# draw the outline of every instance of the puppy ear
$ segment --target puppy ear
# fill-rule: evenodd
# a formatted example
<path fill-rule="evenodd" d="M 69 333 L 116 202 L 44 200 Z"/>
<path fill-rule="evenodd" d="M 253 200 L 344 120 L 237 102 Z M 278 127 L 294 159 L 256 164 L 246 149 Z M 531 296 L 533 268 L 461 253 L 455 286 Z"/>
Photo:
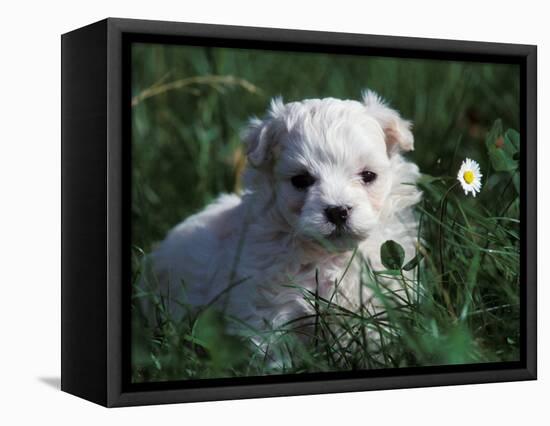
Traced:
<path fill-rule="evenodd" d="M 368 90 L 363 93 L 363 101 L 369 114 L 379 122 L 384 132 L 388 154 L 392 154 L 403 151 L 410 151 L 414 150 L 414 138 L 411 130 L 412 124 L 410 121 L 403 119 L 397 111 L 389 107 L 387 103 L 378 95 L 372 91 Z"/>
<path fill-rule="evenodd" d="M 260 167 L 266 163 L 271 159 L 276 143 L 278 131 L 277 121 L 282 114 L 284 107 L 282 99 L 278 97 L 272 100 L 267 116 L 262 120 L 253 117 L 249 122 L 248 126 L 243 132 L 241 137 L 245 145 L 249 163 L 254 167 Z"/>
<path fill-rule="evenodd" d="M 250 119 L 248 126 L 242 133 L 241 137 L 244 143 L 248 160 L 251 165 L 258 168 L 265 160 L 267 152 L 267 147 L 268 143 L 267 138 L 267 128 L 268 124 L 263 121 L 255 117 Z"/>

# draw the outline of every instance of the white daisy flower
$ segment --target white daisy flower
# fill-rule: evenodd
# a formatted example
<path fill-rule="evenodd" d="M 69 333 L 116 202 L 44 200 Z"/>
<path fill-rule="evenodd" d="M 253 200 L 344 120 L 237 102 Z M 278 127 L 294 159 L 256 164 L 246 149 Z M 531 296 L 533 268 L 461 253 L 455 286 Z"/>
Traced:
<path fill-rule="evenodd" d="M 463 162 L 457 176 L 457 178 L 467 196 L 470 191 L 475 198 L 476 193 L 480 192 L 481 188 L 481 178 L 482 176 L 479 165 L 476 161 L 466 158 Z"/>

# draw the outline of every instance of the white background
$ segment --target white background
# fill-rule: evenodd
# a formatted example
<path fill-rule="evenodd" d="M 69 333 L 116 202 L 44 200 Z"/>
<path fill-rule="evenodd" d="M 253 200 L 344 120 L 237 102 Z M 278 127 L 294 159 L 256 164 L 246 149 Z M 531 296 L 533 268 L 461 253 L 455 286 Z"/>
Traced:
<path fill-rule="evenodd" d="M 544 11 L 544 1 L 417 1 L 334 1 L 325 6 L 320 0 L 308 2 L 279 0 L 246 2 L 234 0 L 142 1 L 4 1 L 0 5 L 1 26 L 0 51 L 0 277 L 0 423 L 5 425 L 47 423 L 79 425 L 193 423 L 314 425 L 396 423 L 433 425 L 478 424 L 516 424 L 531 420 L 538 424 L 548 423 L 550 384 L 548 365 L 549 337 L 548 326 L 549 267 L 545 259 L 549 254 L 545 241 L 550 238 L 547 219 L 550 213 L 545 191 L 550 176 L 547 120 L 550 111 L 547 78 L 550 74 L 548 12 Z M 539 269 L 539 381 L 531 382 L 253 400 L 117 409 L 108 410 L 59 391 L 60 355 L 60 34 L 109 16 L 242 25 L 536 44 L 539 46 Z"/>

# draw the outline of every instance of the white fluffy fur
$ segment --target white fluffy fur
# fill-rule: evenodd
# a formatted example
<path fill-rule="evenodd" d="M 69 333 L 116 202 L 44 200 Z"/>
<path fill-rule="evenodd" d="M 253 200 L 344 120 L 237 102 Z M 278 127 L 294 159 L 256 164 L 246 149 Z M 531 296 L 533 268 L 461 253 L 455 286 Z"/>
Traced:
<path fill-rule="evenodd" d="M 405 160 L 400 153 L 413 149 L 413 138 L 409 122 L 404 120 L 374 93 L 366 91 L 362 102 L 329 98 L 308 100 L 284 104 L 281 99 L 274 99 L 264 119 L 253 119 L 243 136 L 249 161 L 244 177 L 243 194 L 222 195 L 213 203 L 175 227 L 150 257 L 158 289 L 169 301 L 170 312 L 177 317 L 184 314 L 179 303 L 200 306 L 213 302 L 228 314 L 238 318 L 258 330 L 276 326 L 310 311 L 299 292 L 287 286 L 292 284 L 316 291 L 315 273 L 318 269 L 319 292 L 322 297 L 330 297 L 334 290 L 335 279 L 340 279 L 355 247 L 374 269 L 381 269 L 380 244 L 392 238 L 404 247 L 407 260 L 414 256 L 417 226 L 411 207 L 420 200 L 420 193 L 413 184 L 419 175 L 417 166 Z M 340 286 L 334 302 L 356 310 L 361 300 L 374 306 L 373 294 L 363 285 L 363 295 L 359 295 L 359 262 L 354 262 Z M 339 237 L 331 238 L 336 227 L 328 221 L 323 212 L 328 205 L 347 205 L 351 208 L 345 232 Z M 289 179 L 304 170 L 315 177 L 315 183 L 305 191 L 296 190 Z M 359 174 L 365 170 L 376 172 L 377 180 L 365 185 Z M 319 237 L 327 237 L 334 247 L 329 250 L 319 242 Z"/>

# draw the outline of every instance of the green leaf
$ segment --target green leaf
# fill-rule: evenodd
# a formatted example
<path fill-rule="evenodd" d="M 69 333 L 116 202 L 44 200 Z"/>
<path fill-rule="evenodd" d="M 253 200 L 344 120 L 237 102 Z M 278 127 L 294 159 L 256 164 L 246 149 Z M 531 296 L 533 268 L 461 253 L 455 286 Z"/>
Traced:
<path fill-rule="evenodd" d="M 242 344 L 239 338 L 228 333 L 228 325 L 226 319 L 222 313 L 212 308 L 208 308 L 200 314 L 195 322 L 193 329 L 193 335 L 186 339 L 201 345 L 206 349 L 210 359 L 211 367 L 218 371 L 222 371 L 242 361 L 246 354 Z"/>
<path fill-rule="evenodd" d="M 193 336 L 196 340 L 202 342 L 206 349 L 211 349 L 215 347 L 217 342 L 223 337 L 225 326 L 225 321 L 221 313 L 213 309 L 207 309 L 199 315 L 194 325 Z"/>
<path fill-rule="evenodd" d="M 436 181 L 444 180 L 444 178 L 442 177 L 437 177 L 424 173 L 417 179 L 416 183 L 420 185 L 430 184 Z"/>
<path fill-rule="evenodd" d="M 510 129 L 505 132 L 504 133 L 501 120 L 496 120 L 493 126 L 487 136 L 485 144 L 491 161 L 491 164 L 495 171 L 503 171 L 512 172 L 518 169 L 518 165 L 517 154 L 519 150 L 519 133 L 512 129 Z"/>
<path fill-rule="evenodd" d="M 422 253 L 418 252 L 412 259 L 403 266 L 403 270 L 408 271 L 409 271 L 415 268 L 419 263 L 422 259 L 424 257 Z"/>
<path fill-rule="evenodd" d="M 505 134 L 505 137 L 516 152 L 518 152 L 520 148 L 520 133 L 513 129 L 508 129 Z"/>
<path fill-rule="evenodd" d="M 400 244 L 392 240 L 388 240 L 382 244 L 380 254 L 382 263 L 387 269 L 392 270 L 400 270 L 403 264 L 405 255 L 404 250 Z"/>
<path fill-rule="evenodd" d="M 158 370 L 162 370 L 162 368 L 160 362 L 156 356 L 152 353 L 150 355 L 156 369 Z"/>
<path fill-rule="evenodd" d="M 434 191 L 434 189 L 436 185 L 436 183 L 440 182 L 444 182 L 446 178 L 444 177 L 438 177 L 432 176 L 428 174 L 422 174 L 418 180 L 416 181 L 416 185 L 422 189 L 426 191 Z"/>

